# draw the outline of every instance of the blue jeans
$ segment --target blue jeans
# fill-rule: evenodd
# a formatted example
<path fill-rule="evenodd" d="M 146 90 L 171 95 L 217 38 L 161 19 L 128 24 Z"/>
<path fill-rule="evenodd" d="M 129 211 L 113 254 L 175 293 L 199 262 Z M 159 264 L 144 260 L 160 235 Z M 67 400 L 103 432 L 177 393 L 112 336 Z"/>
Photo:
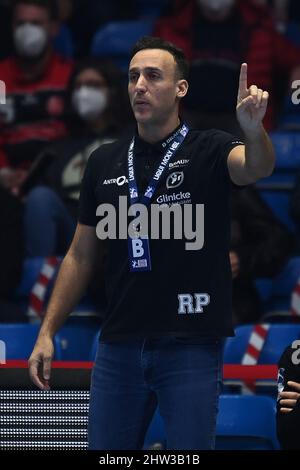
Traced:
<path fill-rule="evenodd" d="M 100 342 L 92 374 L 89 420 L 89 450 L 131 450 L 142 449 L 146 432 L 157 406 L 164 422 L 168 449 L 179 450 L 201 450 L 214 449 L 216 420 L 218 409 L 218 401 L 222 380 L 222 372 L 223 340 L 214 338 L 194 338 L 165 337 L 154 339 L 137 339 L 118 342 Z"/>
<path fill-rule="evenodd" d="M 64 255 L 68 248 L 75 232 L 76 222 L 71 216 L 64 203 L 56 193 L 51 188 L 40 186 L 33 189 L 29 194 L 25 204 L 24 224 L 25 240 L 25 255 L 28 257 L 42 257 L 58 255 Z"/>

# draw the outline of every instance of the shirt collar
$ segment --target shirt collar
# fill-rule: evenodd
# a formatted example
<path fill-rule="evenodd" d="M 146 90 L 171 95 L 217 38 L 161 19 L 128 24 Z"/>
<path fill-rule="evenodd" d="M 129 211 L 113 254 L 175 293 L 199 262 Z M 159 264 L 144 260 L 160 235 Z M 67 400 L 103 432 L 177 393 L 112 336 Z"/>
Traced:
<path fill-rule="evenodd" d="M 170 133 L 163 139 L 159 141 L 152 144 L 144 140 L 139 136 L 137 128 L 136 127 L 135 136 L 135 147 L 134 151 L 135 155 L 142 155 L 140 156 L 146 155 L 152 153 L 158 156 L 160 156 L 165 150 L 166 152 L 166 147 L 163 147 L 164 142 L 170 137 L 181 127 L 182 123 L 181 121 L 180 124 Z"/>

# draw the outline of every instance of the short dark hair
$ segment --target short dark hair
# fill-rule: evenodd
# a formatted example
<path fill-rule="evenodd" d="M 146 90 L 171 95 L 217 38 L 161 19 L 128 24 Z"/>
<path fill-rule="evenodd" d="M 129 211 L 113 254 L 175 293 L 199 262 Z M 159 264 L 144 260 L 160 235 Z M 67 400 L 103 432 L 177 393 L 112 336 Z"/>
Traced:
<path fill-rule="evenodd" d="M 142 50 L 149 49 L 160 49 L 168 51 L 173 56 L 176 63 L 179 74 L 179 79 L 187 79 L 189 72 L 189 65 L 184 53 L 182 49 L 179 48 L 174 44 L 163 39 L 159 37 L 144 36 L 137 41 L 134 46 L 131 53 L 131 59 L 138 52 Z"/>
<path fill-rule="evenodd" d="M 13 12 L 14 12 L 17 6 L 21 4 L 28 5 L 32 6 L 31 5 L 46 9 L 48 11 L 50 19 L 53 20 L 57 20 L 58 18 L 58 9 L 57 0 L 13 0 L 12 8 Z"/>

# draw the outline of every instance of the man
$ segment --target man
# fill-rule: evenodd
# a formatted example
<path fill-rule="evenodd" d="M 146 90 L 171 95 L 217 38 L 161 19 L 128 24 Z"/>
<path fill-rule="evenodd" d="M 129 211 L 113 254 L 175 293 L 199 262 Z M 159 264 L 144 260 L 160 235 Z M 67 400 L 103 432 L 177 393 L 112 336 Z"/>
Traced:
<path fill-rule="evenodd" d="M 95 268 L 96 253 L 106 253 L 106 279 L 109 304 L 101 333 L 101 341 L 92 377 L 89 430 L 89 449 L 138 449 L 142 447 L 145 432 L 157 405 L 165 422 L 168 449 L 213 449 L 218 399 L 222 368 L 222 346 L 224 337 L 233 334 L 231 322 L 231 276 L 229 256 L 229 206 L 230 180 L 239 185 L 245 185 L 271 173 L 274 165 L 274 155 L 271 144 L 261 124 L 267 105 L 268 93 L 253 86 L 247 88 L 247 64 L 242 64 L 237 109 L 238 117 L 245 133 L 246 145 L 226 133 L 213 130 L 205 132 L 191 131 L 180 121 L 178 113 L 179 104 L 188 91 L 187 66 L 183 53 L 173 45 L 158 38 L 144 37 L 135 45 L 130 63 L 128 92 L 138 128 L 135 137 L 104 146 L 93 154 L 88 163 L 82 186 L 78 225 L 71 247 L 64 260 L 51 301 L 34 350 L 29 361 L 32 381 L 43 390 L 49 390 L 50 365 L 53 354 L 53 336 L 81 296 Z M 193 206 L 201 220 L 197 248 L 186 249 L 186 238 L 146 236 L 145 221 L 131 221 L 125 236 L 113 237 L 114 223 L 112 223 L 110 238 L 101 242 L 97 237 L 105 238 L 105 218 L 97 224 L 96 214 L 123 203 L 124 196 L 131 210 L 138 200 L 138 212 L 151 205 L 151 223 L 153 206 L 170 206 L 175 212 Z M 120 227 L 127 207 L 118 212 Z M 205 215 L 204 227 L 202 221 L 203 203 Z M 201 235 L 204 229 L 204 245 Z"/>
<path fill-rule="evenodd" d="M 69 79 L 73 64 L 53 53 L 52 41 L 57 31 L 56 13 L 53 2 L 49 0 L 15 0 L 12 19 L 13 26 L 14 55 L 0 63 L 0 78 L 6 85 L 6 104 L 0 106 L 0 184 L 16 193 L 26 176 L 31 163 L 48 142 L 59 138 L 67 134 L 64 122 L 64 109 L 65 89 Z"/>

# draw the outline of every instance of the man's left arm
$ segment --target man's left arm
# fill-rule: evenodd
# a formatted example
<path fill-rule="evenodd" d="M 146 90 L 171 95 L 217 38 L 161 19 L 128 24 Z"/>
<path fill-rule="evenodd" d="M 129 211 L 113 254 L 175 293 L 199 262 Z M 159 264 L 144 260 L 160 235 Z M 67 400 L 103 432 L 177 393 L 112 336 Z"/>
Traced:
<path fill-rule="evenodd" d="M 239 123 L 244 134 L 245 146 L 240 145 L 231 150 L 228 157 L 228 167 L 230 176 L 233 182 L 238 185 L 244 185 L 254 183 L 261 178 L 269 176 L 273 171 L 275 163 L 275 153 L 270 139 L 263 126 L 262 122 L 266 112 L 269 97 L 268 92 L 259 89 L 255 84 L 247 88 L 247 64 L 242 64 L 241 68 L 236 112 Z"/>

